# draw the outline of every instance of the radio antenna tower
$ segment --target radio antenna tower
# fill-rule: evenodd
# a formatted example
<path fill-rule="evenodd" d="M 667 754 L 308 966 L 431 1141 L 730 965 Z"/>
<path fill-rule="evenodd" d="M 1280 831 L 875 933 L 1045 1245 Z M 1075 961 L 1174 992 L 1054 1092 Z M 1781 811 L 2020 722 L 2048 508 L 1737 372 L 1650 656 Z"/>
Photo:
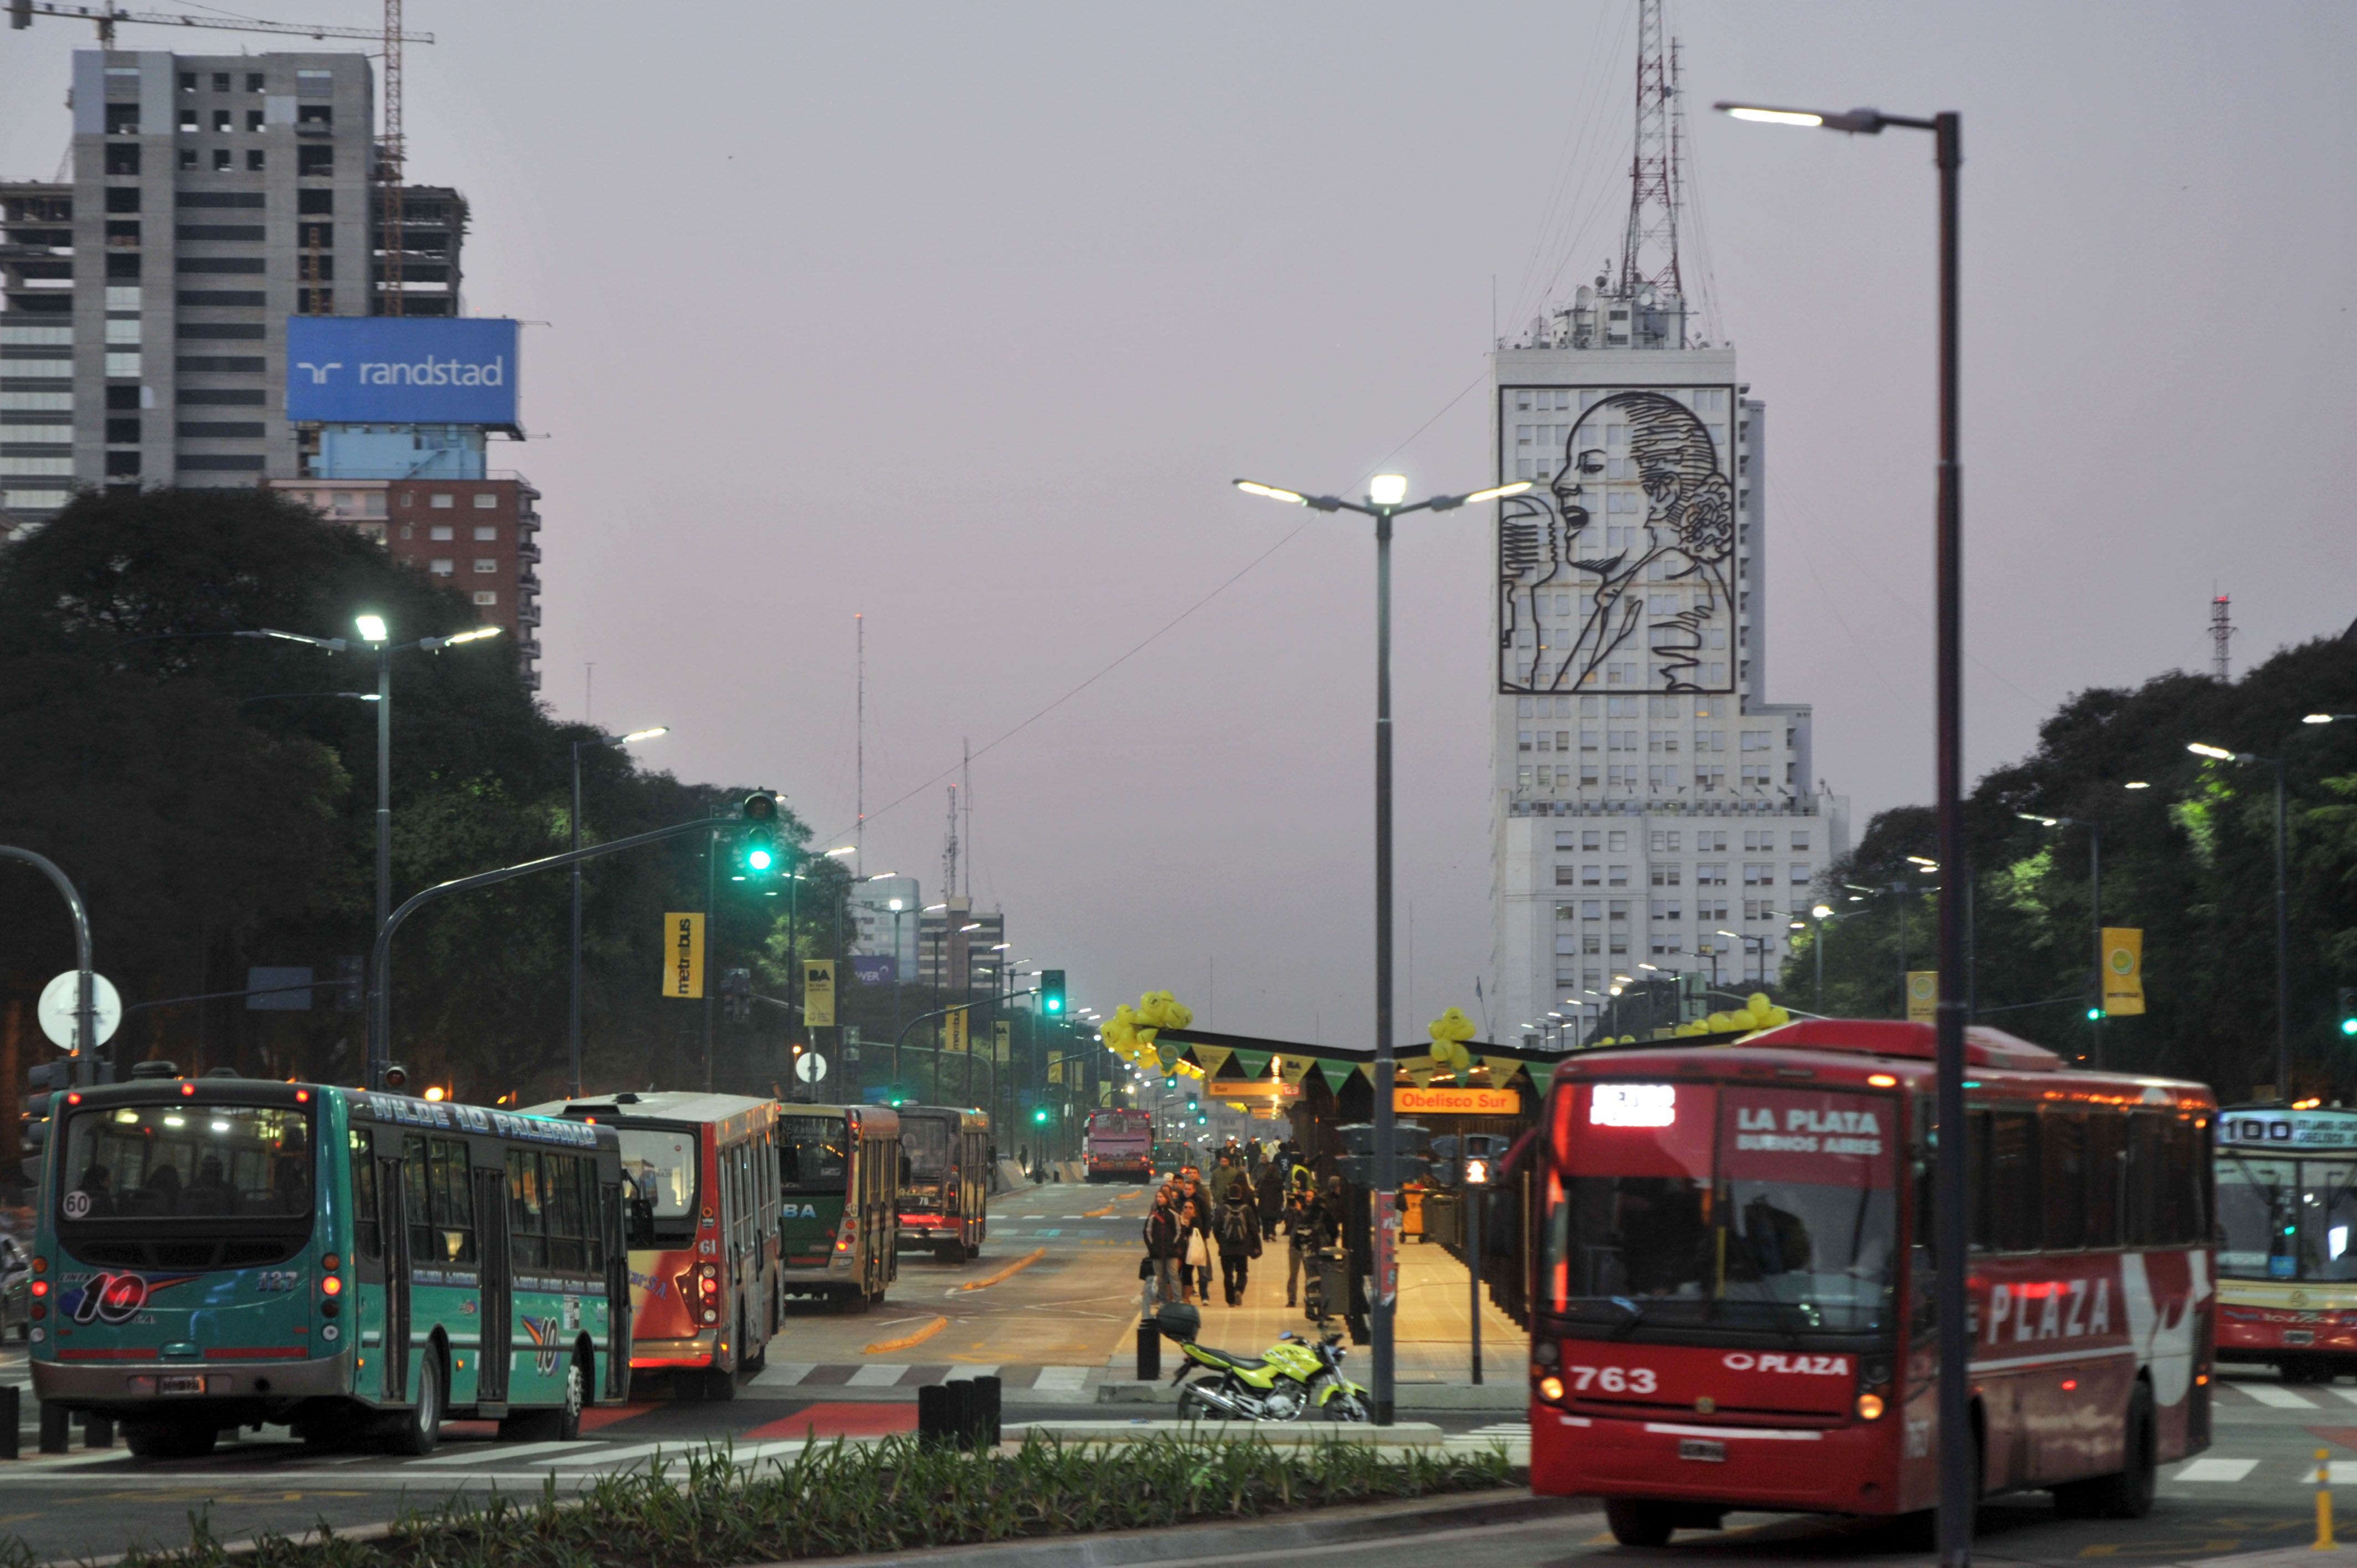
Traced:
<path fill-rule="evenodd" d="M 2212 674 L 2215 680 L 2224 683 L 2230 680 L 2230 642 L 2233 628 L 2230 621 L 2230 596 L 2220 594 L 2213 598 L 2211 614 L 2211 635 L 2213 651 Z"/>
<path fill-rule="evenodd" d="M 856 822 L 854 868 L 855 879 L 864 874 L 864 723 L 865 703 L 864 652 L 864 614 L 855 612 L 856 650 Z"/>
<path fill-rule="evenodd" d="M 1645 283 L 1681 299 L 1684 296 L 1678 253 L 1681 138 L 1677 134 L 1674 111 L 1678 82 L 1677 47 L 1664 41 L 1663 0 L 1639 0 L 1639 27 L 1631 200 L 1620 269 L 1619 292 L 1631 296 Z"/>
<path fill-rule="evenodd" d="M 958 787 L 953 784 L 948 787 L 948 828 L 943 858 L 943 897 L 945 902 L 955 896 L 957 887 L 957 872 L 959 854 L 958 821 Z"/>

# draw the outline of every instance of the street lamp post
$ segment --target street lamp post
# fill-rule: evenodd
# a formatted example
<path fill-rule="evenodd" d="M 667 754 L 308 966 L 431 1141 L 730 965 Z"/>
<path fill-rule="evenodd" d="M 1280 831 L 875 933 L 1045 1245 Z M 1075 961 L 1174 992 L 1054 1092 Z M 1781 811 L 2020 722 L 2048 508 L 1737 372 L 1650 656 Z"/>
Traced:
<path fill-rule="evenodd" d="M 1824 1010 L 1824 951 L 1825 921 L 1835 913 L 1829 906 L 1821 903 L 1813 907 L 1811 913 L 1815 925 L 1812 944 L 1814 961 L 1814 1010 L 1822 1016 Z"/>
<path fill-rule="evenodd" d="M 2101 824 L 2092 821 L 2018 811 L 2017 816 L 2050 830 L 2070 826 L 2085 827 L 2090 836 L 2091 940 L 2093 963 L 2087 1015 L 2093 1047 L 2089 1054 L 2092 1067 L 2103 1068 L 2102 1023 L 2104 1016 L 2104 962 L 2101 891 Z"/>
<path fill-rule="evenodd" d="M 1968 865 L 1964 818 L 1962 691 L 1962 484 L 1960 446 L 1959 326 L 1961 114 L 1947 111 L 1927 118 L 1887 115 L 1872 108 L 1830 113 L 1723 102 L 1716 106 L 1739 119 L 1872 134 L 1892 127 L 1932 133 L 1938 177 L 1938 300 L 1936 567 L 1936 780 L 1939 858 L 1944 865 Z M 1935 1179 L 1938 1337 L 1941 1376 L 1938 1395 L 1940 1475 L 1937 1544 L 1942 1568 L 1964 1568 L 1970 1558 L 1972 1515 L 1967 1359 L 1969 1345 L 1965 1321 L 1966 1171 L 1960 1156 L 1939 1161 Z M 1939 907 L 1938 999 L 1935 1016 L 1937 1122 L 1952 1148 L 1962 1155 L 1966 998 L 1964 878 L 1944 877 Z"/>
<path fill-rule="evenodd" d="M 583 885 L 580 865 L 576 862 L 570 869 L 571 904 L 568 1056 L 568 1096 L 578 1098 L 582 1093 L 582 1043 L 583 1023 L 582 980 Z M 577 738 L 571 742 L 571 801 L 569 850 L 580 849 L 582 804 L 581 750 L 584 744 L 625 745 L 667 734 L 667 726 L 657 726 L 622 734 L 601 733 L 587 740 Z"/>
<path fill-rule="evenodd" d="M 391 911 L 391 841 L 390 767 L 392 697 L 391 665 L 393 654 L 416 650 L 431 651 L 500 636 L 500 627 L 484 627 L 447 637 L 425 637 L 398 646 L 390 642 L 387 621 L 381 616 L 370 612 L 354 618 L 361 640 L 375 653 L 378 678 L 376 698 L 377 758 L 375 931 L 382 937 Z M 371 1089 L 378 1087 L 385 1063 L 382 1054 L 391 1050 L 389 1038 L 376 1041 L 379 1058 L 369 1062 L 368 1083 Z M 335 650 L 341 650 L 342 639 L 335 639 Z"/>
<path fill-rule="evenodd" d="M 2234 751 L 2194 742 L 2187 746 L 2190 752 L 2216 760 L 2266 764 L 2274 769 L 2275 939 L 2276 952 L 2276 1090 L 2277 1098 L 2287 1101 L 2292 1097 L 2289 1078 L 2288 1011 L 2287 894 L 2286 863 L 2286 762 L 2281 758 Z M 2336 715 L 2323 715 L 2328 723 Z M 2315 714 L 2303 722 L 2315 722 Z"/>
<path fill-rule="evenodd" d="M 1374 520 L 1376 550 L 1376 654 L 1374 910 L 1375 930 L 1375 1050 L 1371 1124 L 1376 1260 L 1371 1339 L 1373 1421 L 1391 1425 L 1394 1418 L 1394 1284 L 1383 1265 L 1394 1257 L 1395 1238 L 1389 1226 L 1397 1197 L 1394 1096 L 1393 854 L 1393 798 L 1390 622 L 1390 549 L 1394 518 L 1420 510 L 1443 511 L 1514 495 L 1533 488 L 1529 480 L 1408 503 L 1403 476 L 1374 475 L 1363 504 L 1330 496 L 1312 496 L 1239 478 L 1234 485 L 1248 493 L 1323 512 L 1353 511 Z"/>

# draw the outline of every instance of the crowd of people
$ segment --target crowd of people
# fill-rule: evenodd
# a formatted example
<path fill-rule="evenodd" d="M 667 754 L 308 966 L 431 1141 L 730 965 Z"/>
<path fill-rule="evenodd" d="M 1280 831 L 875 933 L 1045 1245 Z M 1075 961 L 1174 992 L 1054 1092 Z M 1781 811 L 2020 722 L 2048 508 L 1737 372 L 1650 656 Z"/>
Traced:
<path fill-rule="evenodd" d="M 1180 1167 L 1156 1193 L 1142 1227 L 1146 1252 L 1139 1277 L 1151 1283 L 1156 1303 L 1210 1304 L 1215 1269 L 1225 1305 L 1242 1305 L 1253 1264 L 1272 1245 L 1283 1245 L 1287 1259 L 1286 1305 L 1298 1305 L 1306 1256 L 1341 1243 L 1345 1199 L 1340 1177 L 1329 1178 L 1326 1191 L 1318 1192 L 1312 1173 L 1289 1144 L 1265 1154 L 1256 1144 L 1223 1149 L 1209 1174 L 1194 1165 Z"/>

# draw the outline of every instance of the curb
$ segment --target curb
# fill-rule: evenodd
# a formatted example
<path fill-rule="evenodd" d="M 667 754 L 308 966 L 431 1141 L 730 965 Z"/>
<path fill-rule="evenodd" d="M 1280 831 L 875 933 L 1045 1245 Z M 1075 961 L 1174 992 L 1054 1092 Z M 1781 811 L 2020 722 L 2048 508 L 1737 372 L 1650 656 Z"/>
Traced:
<path fill-rule="evenodd" d="M 1395 1409 L 1401 1412 L 1468 1412 L 1521 1413 L 1528 1410 L 1529 1396 L 1522 1387 L 1512 1383 L 1482 1386 L 1397 1384 L 1394 1390 Z M 1100 1404 L 1176 1405 L 1178 1395 L 1168 1379 L 1147 1383 L 1127 1378 L 1109 1378 L 1098 1385 L 1095 1398 Z"/>
<path fill-rule="evenodd" d="M 1316 1509 L 1246 1521 L 1222 1521 L 1076 1537 L 1031 1537 L 999 1542 L 928 1548 L 915 1552 L 835 1557 L 824 1561 L 846 1568 L 886 1568 L 896 1564 L 928 1565 L 955 1561 L 963 1568 L 1125 1568 L 1248 1552 L 1272 1553 L 1425 1533 L 1596 1513 L 1602 1505 L 1592 1498 L 1536 1498 L 1519 1489 Z M 797 1568 L 794 1564 L 769 1563 L 750 1568 Z"/>

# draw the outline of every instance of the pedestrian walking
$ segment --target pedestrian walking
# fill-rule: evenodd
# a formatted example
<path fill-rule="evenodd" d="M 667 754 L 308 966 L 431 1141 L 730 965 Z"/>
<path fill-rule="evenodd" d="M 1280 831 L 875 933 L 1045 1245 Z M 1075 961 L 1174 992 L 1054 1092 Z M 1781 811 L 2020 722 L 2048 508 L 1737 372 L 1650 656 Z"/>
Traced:
<path fill-rule="evenodd" d="M 1181 1209 L 1180 1288 L 1182 1301 L 1196 1301 L 1207 1304 L 1211 1283 L 1213 1245 L 1199 1208 L 1190 1200 Z"/>
<path fill-rule="evenodd" d="M 1249 1260 L 1262 1253 L 1259 1222 L 1252 1189 L 1240 1174 L 1229 1189 L 1228 1200 L 1222 1209 L 1218 1228 L 1218 1246 L 1224 1301 L 1231 1307 L 1242 1305 L 1249 1273 Z"/>
<path fill-rule="evenodd" d="M 1274 1160 L 1261 1164 L 1257 1180 L 1256 1208 L 1264 1241 L 1274 1239 L 1284 1210 L 1284 1181 Z"/>
<path fill-rule="evenodd" d="M 1174 1207 L 1172 1189 L 1166 1187 L 1158 1192 L 1143 1225 L 1147 1261 L 1151 1264 L 1157 1303 L 1167 1304 L 1182 1300 L 1179 1274 L 1182 1240 L 1178 1210 Z"/>
<path fill-rule="evenodd" d="M 1306 1255 L 1314 1252 L 1319 1245 L 1320 1216 L 1305 1193 L 1296 1193 L 1288 1201 L 1284 1219 L 1287 1236 L 1287 1256 L 1286 1306 L 1298 1305 L 1297 1292 Z"/>

